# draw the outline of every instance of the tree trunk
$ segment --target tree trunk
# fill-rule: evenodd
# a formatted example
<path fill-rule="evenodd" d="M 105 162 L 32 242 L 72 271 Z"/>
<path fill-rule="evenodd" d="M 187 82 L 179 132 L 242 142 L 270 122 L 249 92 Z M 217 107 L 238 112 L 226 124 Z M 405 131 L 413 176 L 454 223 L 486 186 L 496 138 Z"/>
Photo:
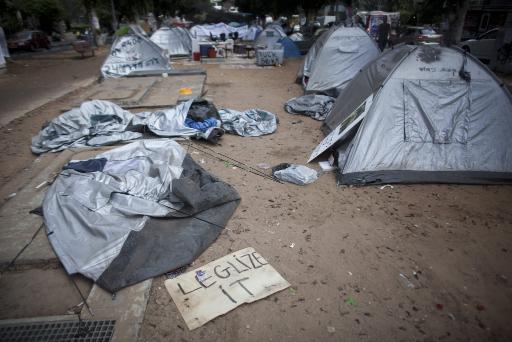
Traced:
<path fill-rule="evenodd" d="M 112 24 L 111 22 L 113 32 L 117 32 L 116 31 L 118 27 L 118 23 L 115 10 L 114 0 L 111 0 L 111 4 L 112 20 Z"/>
<path fill-rule="evenodd" d="M 447 7 L 445 9 L 445 13 L 443 29 L 443 36 L 446 46 L 457 45 L 461 41 L 465 17 L 469 6 L 469 0 L 458 0 L 456 1 L 446 1 Z"/>

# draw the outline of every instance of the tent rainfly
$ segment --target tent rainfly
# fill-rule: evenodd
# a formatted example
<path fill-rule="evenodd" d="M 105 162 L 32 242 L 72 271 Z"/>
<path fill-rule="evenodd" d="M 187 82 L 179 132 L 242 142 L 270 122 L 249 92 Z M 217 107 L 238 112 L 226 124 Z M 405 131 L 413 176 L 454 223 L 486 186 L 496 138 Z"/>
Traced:
<path fill-rule="evenodd" d="M 360 69 L 373 60 L 380 54 L 380 52 L 375 42 L 368 35 L 365 31 L 357 27 L 340 27 L 329 31 L 319 38 L 321 41 L 316 44 L 313 53 L 306 60 L 303 69 L 303 81 L 306 93 L 320 93 L 332 96 L 337 96 L 340 92 L 357 73 Z"/>
<path fill-rule="evenodd" d="M 167 27 L 163 27 L 158 30 L 154 32 L 150 39 L 161 48 L 168 51 L 169 56 L 183 56 L 190 55 L 192 51 L 192 39 L 190 33 L 186 29 L 179 27 L 175 27 L 171 28 Z"/>
<path fill-rule="evenodd" d="M 102 74 L 105 78 L 112 77 L 119 77 L 126 76 L 134 72 L 142 72 L 161 71 L 163 72 L 171 70 L 167 53 L 148 38 L 132 30 L 130 34 L 117 37 L 112 45 L 111 50 L 101 69 Z"/>
<path fill-rule="evenodd" d="M 507 183 L 512 181 L 512 134 L 512 96 L 503 84 L 479 61 L 457 48 L 420 46 L 422 47 L 401 47 L 383 55 L 362 71 L 347 88 L 347 92 L 342 92 L 326 122 L 327 128 L 334 128 L 331 134 L 338 134 L 340 130 L 352 130 L 344 135 L 348 138 L 337 142 L 338 168 L 338 182 L 342 184 L 415 183 L 451 183 L 474 184 Z M 349 91 L 361 98 L 367 95 L 374 98 L 359 105 L 343 105 Z M 359 125 L 350 125 L 358 115 L 364 117 Z"/>

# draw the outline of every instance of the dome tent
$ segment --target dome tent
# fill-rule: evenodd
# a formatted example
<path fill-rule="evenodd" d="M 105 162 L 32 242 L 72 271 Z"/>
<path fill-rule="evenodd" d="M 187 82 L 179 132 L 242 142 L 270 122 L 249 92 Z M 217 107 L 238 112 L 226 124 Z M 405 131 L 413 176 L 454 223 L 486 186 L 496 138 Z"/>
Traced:
<path fill-rule="evenodd" d="M 191 54 L 192 50 L 192 39 L 190 33 L 186 29 L 179 27 L 175 27 L 171 28 L 167 27 L 162 27 L 154 32 L 150 39 L 161 48 L 168 51 L 170 56 L 186 56 Z"/>
<path fill-rule="evenodd" d="M 5 68 L 6 66 L 6 62 L 2 51 L 0 48 L 0 68 Z"/>
<path fill-rule="evenodd" d="M 330 113 L 326 118 L 321 129 L 327 134 L 333 130 L 366 99 L 372 94 L 376 92 L 394 68 L 406 54 L 410 53 L 415 48 L 413 46 L 402 44 L 386 51 L 373 61 L 369 63 L 356 74 L 356 75 L 340 93 L 337 98 Z"/>
<path fill-rule="evenodd" d="M 130 27 L 128 34 L 117 37 L 112 45 L 111 50 L 104 63 L 101 69 L 102 74 L 105 78 L 112 77 L 119 77 L 126 76 L 134 72 L 140 73 L 143 72 L 160 71 L 164 72 L 171 69 L 168 56 L 165 51 L 149 39 Z"/>
<path fill-rule="evenodd" d="M 332 27 L 320 34 L 318 38 L 314 42 L 312 46 L 309 49 L 298 71 L 297 76 L 297 83 L 301 83 L 305 85 L 304 81 L 304 77 L 309 78 L 313 65 L 313 63 L 317 56 L 319 52 L 329 37 L 331 33 L 335 31 L 337 28 L 336 26 L 332 26 Z"/>
<path fill-rule="evenodd" d="M 376 92 L 360 125 L 352 127 L 351 141 L 337 141 L 343 145 L 338 148 L 338 183 L 345 184 L 412 183 L 450 183 L 479 184 L 512 182 L 512 152 L 509 147 L 512 143 L 512 96 L 499 80 L 480 62 L 456 48 L 421 46 L 403 54 Z M 339 118 L 339 127 L 343 127 L 350 115 L 346 113 L 336 113 L 336 109 L 330 114 Z M 337 133 L 337 127 L 331 134 Z"/>
<path fill-rule="evenodd" d="M 309 62 L 310 74 L 308 79 L 304 74 L 305 93 L 322 93 L 328 95 L 335 96 L 342 90 L 361 68 L 378 56 L 380 52 L 375 42 L 368 35 L 365 31 L 357 27 L 340 27 L 331 31 L 327 31 L 328 36 L 325 34 L 319 38 L 325 37 L 325 42 L 319 42 L 320 48 Z"/>
<path fill-rule="evenodd" d="M 275 45 L 280 44 L 283 46 L 284 52 L 284 58 L 296 57 L 300 57 L 300 52 L 298 48 L 294 42 L 288 38 L 281 26 L 277 25 L 269 25 L 262 31 L 259 34 L 255 41 L 254 45 L 257 47 L 263 46 L 271 50 Z"/>

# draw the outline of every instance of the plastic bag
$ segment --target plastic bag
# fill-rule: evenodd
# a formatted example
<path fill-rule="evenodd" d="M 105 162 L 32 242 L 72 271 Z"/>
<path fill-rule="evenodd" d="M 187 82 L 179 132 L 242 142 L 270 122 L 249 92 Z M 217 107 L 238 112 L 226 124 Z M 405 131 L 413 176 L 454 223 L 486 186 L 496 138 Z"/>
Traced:
<path fill-rule="evenodd" d="M 280 180 L 288 182 L 299 185 L 306 185 L 311 183 L 317 180 L 318 176 L 318 172 L 315 170 L 302 165 L 284 163 L 276 166 L 272 169 L 273 175 Z"/>

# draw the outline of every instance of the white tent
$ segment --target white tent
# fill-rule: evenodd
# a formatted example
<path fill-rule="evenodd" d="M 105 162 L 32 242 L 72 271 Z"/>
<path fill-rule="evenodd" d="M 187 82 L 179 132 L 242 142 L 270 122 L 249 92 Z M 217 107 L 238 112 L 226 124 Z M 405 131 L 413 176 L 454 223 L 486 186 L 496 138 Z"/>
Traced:
<path fill-rule="evenodd" d="M 262 31 L 263 30 L 261 26 L 257 25 L 251 25 L 247 30 L 246 34 L 243 36 L 241 38 L 246 41 L 254 41 Z"/>
<path fill-rule="evenodd" d="M 273 24 L 275 25 L 268 25 L 258 36 L 255 41 L 255 46 L 262 45 L 271 47 L 275 45 L 281 38 L 288 37 L 284 31 L 281 26 Z"/>
<path fill-rule="evenodd" d="M 310 74 L 309 79 L 305 74 L 303 79 L 306 93 L 323 93 L 329 95 L 337 95 L 357 73 L 360 69 L 373 60 L 381 53 L 375 43 L 364 30 L 356 27 L 340 27 L 332 31 L 329 31 L 325 37 L 323 44 L 308 63 L 308 68 L 310 68 Z"/>
<path fill-rule="evenodd" d="M 161 48 L 168 51 L 170 56 L 183 56 L 190 55 L 192 51 L 192 39 L 190 33 L 186 29 L 179 27 L 170 28 L 168 27 L 162 27 L 153 33 L 151 40 Z"/>
<path fill-rule="evenodd" d="M 101 69 L 103 77 L 119 77 L 126 76 L 134 72 L 140 73 L 146 71 L 162 71 L 171 70 L 168 55 L 156 44 L 147 38 L 134 32 L 133 33 L 121 36 L 117 38 L 112 45 L 111 50 Z"/>
<path fill-rule="evenodd" d="M 0 68 L 5 68 L 6 66 L 6 64 L 4 56 L 2 51 L 0 48 Z"/>
<path fill-rule="evenodd" d="M 373 82 L 372 77 L 368 79 L 369 85 L 351 87 L 355 91 L 359 89 L 374 98 L 352 111 L 353 105 L 342 113 L 336 112 L 344 107 L 335 106 L 331 115 L 338 118 L 337 125 L 330 134 L 331 138 L 342 130 L 346 130 L 346 141 L 338 140 L 338 179 L 341 184 L 413 183 L 499 183 L 512 182 L 512 106 L 512 97 L 504 84 L 476 59 L 455 48 L 420 46 L 408 51 L 404 49 L 383 59 L 377 60 L 376 64 L 386 64 L 393 68 L 384 68 L 388 75 L 384 81 Z M 377 69 L 367 68 L 361 72 L 368 76 L 373 75 L 382 80 L 382 75 L 376 75 Z M 360 125 L 353 125 L 358 116 L 363 118 Z"/>
<path fill-rule="evenodd" d="M 4 31 L 2 27 L 0 27 L 0 49 L 4 57 L 10 57 L 10 53 L 9 52 L 5 35 Z"/>

